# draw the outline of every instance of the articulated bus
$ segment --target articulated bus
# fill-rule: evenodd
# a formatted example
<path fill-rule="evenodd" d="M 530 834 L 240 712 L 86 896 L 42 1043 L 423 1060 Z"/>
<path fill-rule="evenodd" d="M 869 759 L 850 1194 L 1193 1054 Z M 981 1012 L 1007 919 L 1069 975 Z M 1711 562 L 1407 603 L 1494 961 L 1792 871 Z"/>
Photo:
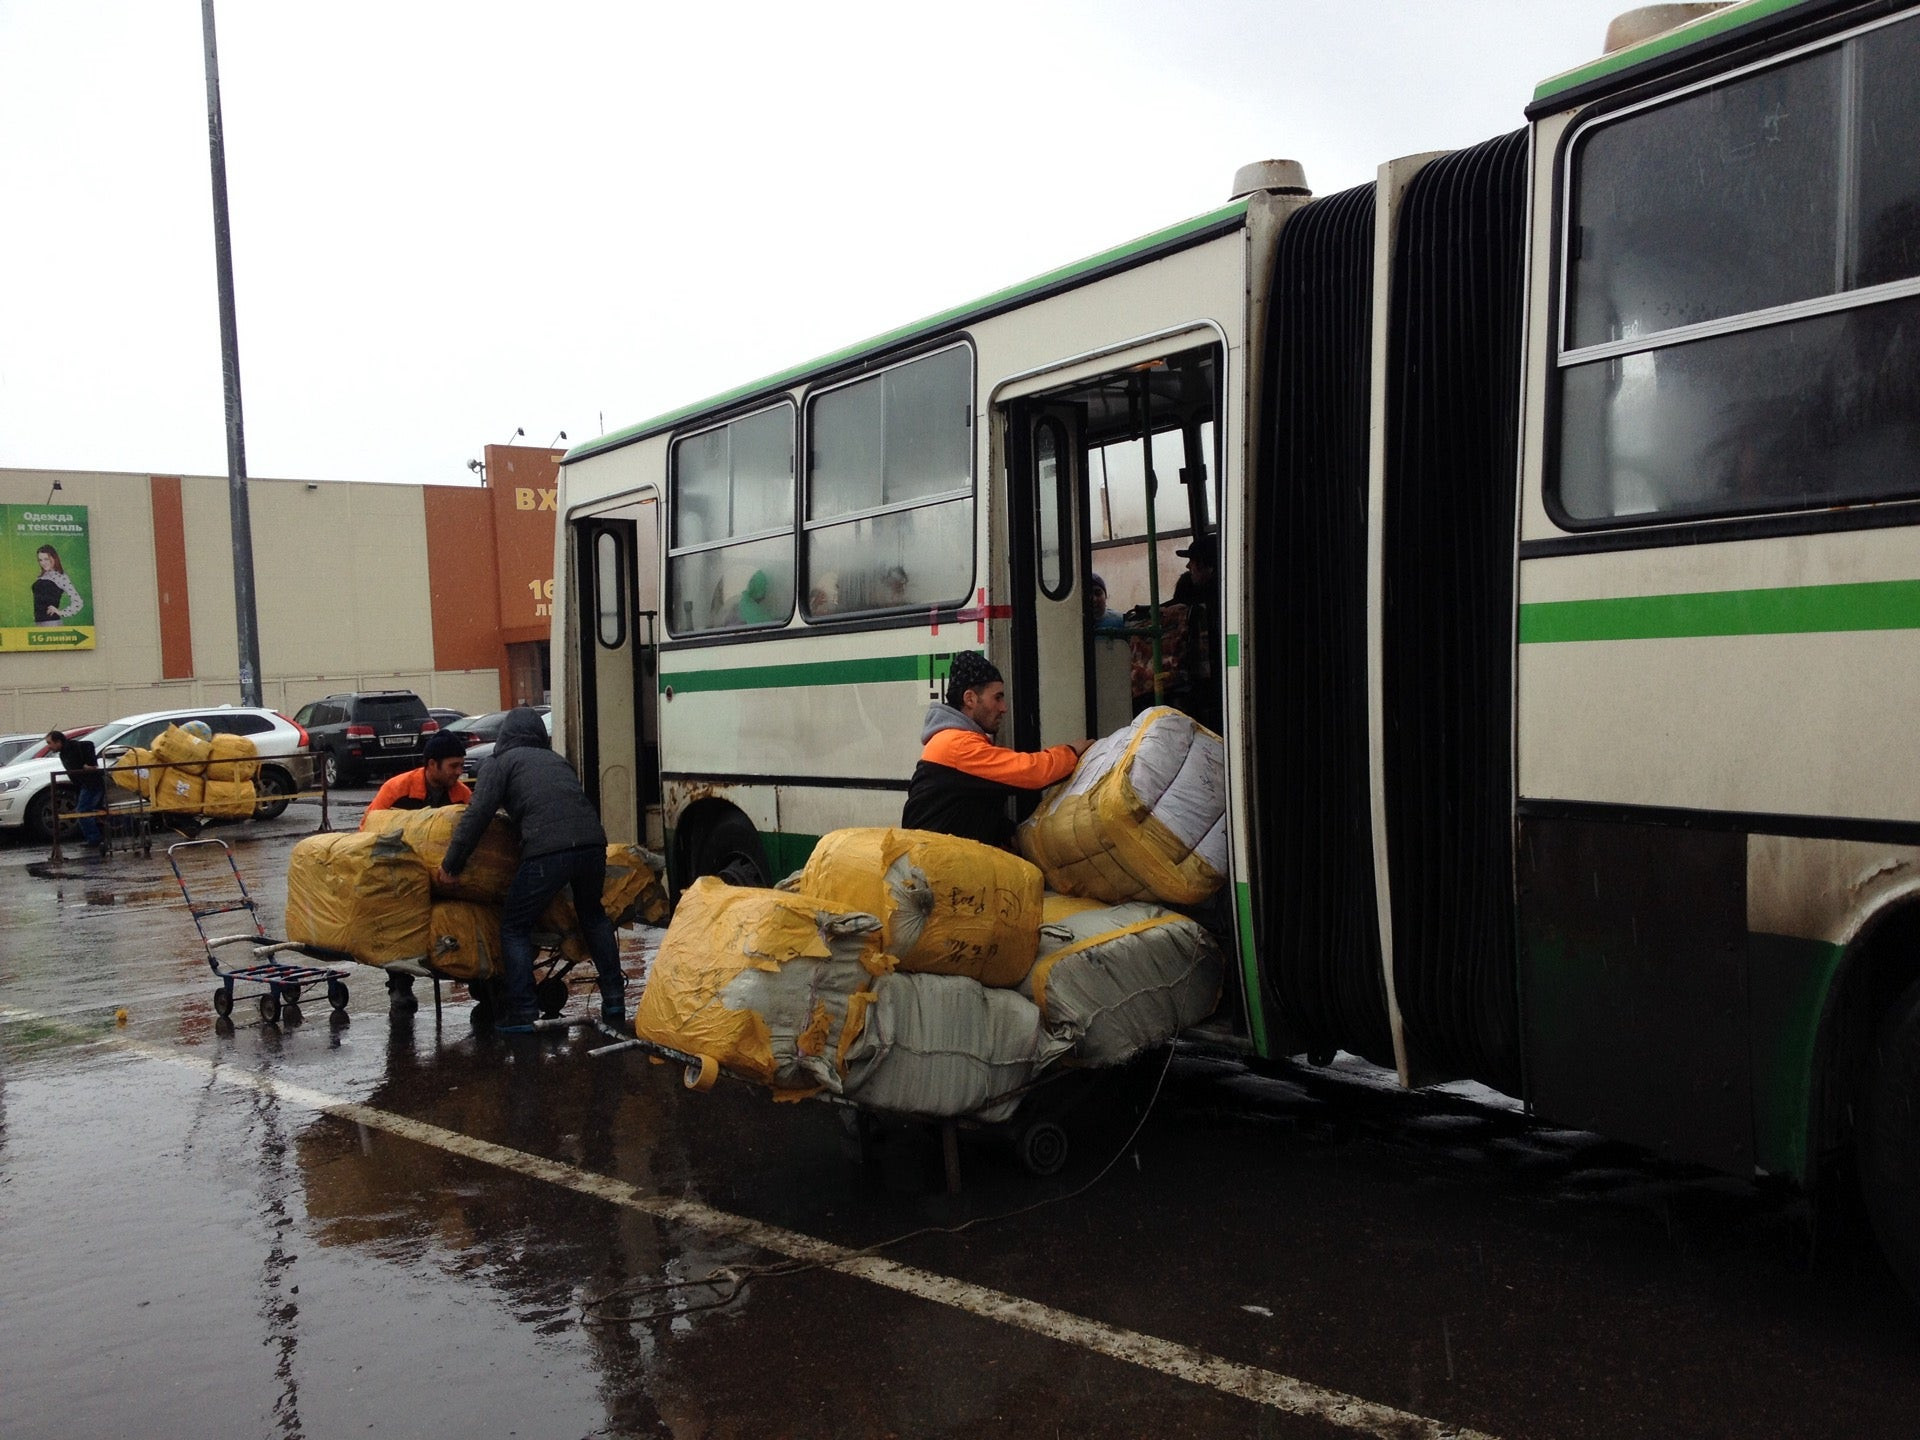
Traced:
<path fill-rule="evenodd" d="M 783 876 L 832 828 L 897 823 L 925 712 L 955 651 L 982 648 L 1006 671 L 1018 748 L 1111 732 L 1132 716 L 1124 663 L 1087 623 L 1091 575 L 1118 609 L 1163 598 L 1193 536 L 1217 540 L 1224 612 L 1217 641 L 1230 791 L 1231 885 L 1213 919 L 1238 962 L 1223 1017 L 1250 1059 L 1353 1051 L 1412 1084 L 1467 1077 L 1524 1100 L 1536 1113 L 1731 1173 L 1813 1182 L 1857 1163 L 1881 1236 L 1911 1283 L 1920 1272 L 1920 321 L 1920 7 L 1886 0 L 1748 0 L 1634 40 L 1537 88 L 1522 128 L 1468 149 L 1390 161 L 1365 186 L 1315 199 L 1290 161 L 1247 167 L 1229 205 L 1064 269 L 570 451 L 561 472 L 558 734 L 597 792 L 611 833 L 667 844 L 674 875 Z"/>

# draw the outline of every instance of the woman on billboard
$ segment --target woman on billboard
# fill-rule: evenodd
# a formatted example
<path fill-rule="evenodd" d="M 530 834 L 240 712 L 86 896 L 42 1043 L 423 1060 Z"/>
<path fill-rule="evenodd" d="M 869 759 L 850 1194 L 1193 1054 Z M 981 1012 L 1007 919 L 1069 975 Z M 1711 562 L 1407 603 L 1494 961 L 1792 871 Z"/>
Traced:
<path fill-rule="evenodd" d="M 58 625 L 78 614 L 85 603 L 62 566 L 58 552 L 52 545 L 41 545 L 36 552 L 41 574 L 32 582 L 34 624 L 47 626 Z"/>

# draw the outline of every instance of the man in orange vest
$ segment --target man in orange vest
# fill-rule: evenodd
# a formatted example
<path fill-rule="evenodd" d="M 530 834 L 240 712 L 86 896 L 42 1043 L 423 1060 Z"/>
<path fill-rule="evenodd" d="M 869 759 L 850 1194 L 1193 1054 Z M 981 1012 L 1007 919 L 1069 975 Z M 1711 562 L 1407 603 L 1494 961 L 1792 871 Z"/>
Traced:
<path fill-rule="evenodd" d="M 901 823 L 904 827 L 951 834 L 1005 848 L 1011 844 L 1014 822 L 1007 809 L 1007 799 L 1043 789 L 1069 776 L 1090 742 L 1084 739 L 1028 754 L 999 747 L 993 740 L 1008 709 L 1003 679 L 998 669 L 979 652 L 966 651 L 952 657 L 945 702 L 931 704 L 923 729 L 923 751 L 911 781 Z"/>
<path fill-rule="evenodd" d="M 381 787 L 362 819 L 361 828 L 366 828 L 367 817 L 378 811 L 393 809 L 411 810 L 466 803 L 471 800 L 471 791 L 461 780 L 465 749 L 465 742 L 457 733 L 438 731 L 428 737 L 423 752 L 425 763 L 420 768 L 395 775 Z"/>

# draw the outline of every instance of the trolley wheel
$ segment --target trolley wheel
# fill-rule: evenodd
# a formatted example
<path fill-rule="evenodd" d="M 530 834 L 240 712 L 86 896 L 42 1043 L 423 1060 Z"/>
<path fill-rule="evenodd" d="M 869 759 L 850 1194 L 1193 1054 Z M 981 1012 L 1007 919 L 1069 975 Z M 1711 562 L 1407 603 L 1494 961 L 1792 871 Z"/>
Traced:
<path fill-rule="evenodd" d="M 217 1016 L 224 1018 L 230 1016 L 233 1008 L 234 998 L 230 988 L 223 986 L 216 989 L 213 996 L 213 1006 Z"/>
<path fill-rule="evenodd" d="M 1030 1175 L 1043 1178 L 1057 1174 L 1065 1165 L 1069 1150 L 1068 1138 L 1063 1128 L 1054 1121 L 1035 1121 L 1020 1132 L 1015 1142 L 1016 1156 Z"/>
<path fill-rule="evenodd" d="M 349 999 L 349 991 L 345 983 L 337 980 L 331 980 L 327 982 L 326 994 L 329 1005 L 335 1011 L 344 1011 L 347 1007 Z"/>
<path fill-rule="evenodd" d="M 567 986 L 564 980 L 557 978 L 548 978 L 537 983 L 534 988 L 536 1003 L 542 1016 L 546 1018 L 556 1017 L 564 1010 L 568 996 Z"/>
<path fill-rule="evenodd" d="M 277 993 L 270 991 L 259 997 L 258 1006 L 261 1017 L 266 1023 L 278 1023 L 281 1011 L 281 1003 Z"/>
<path fill-rule="evenodd" d="M 284 1003 L 291 1006 L 297 1005 L 302 996 L 302 987 L 296 983 L 280 986 L 280 992 Z"/>
<path fill-rule="evenodd" d="M 712 1089 L 717 1081 L 721 1069 L 715 1057 L 702 1055 L 699 1059 L 698 1065 L 688 1065 L 683 1072 L 683 1084 L 686 1089 L 697 1092 L 704 1092 Z"/>

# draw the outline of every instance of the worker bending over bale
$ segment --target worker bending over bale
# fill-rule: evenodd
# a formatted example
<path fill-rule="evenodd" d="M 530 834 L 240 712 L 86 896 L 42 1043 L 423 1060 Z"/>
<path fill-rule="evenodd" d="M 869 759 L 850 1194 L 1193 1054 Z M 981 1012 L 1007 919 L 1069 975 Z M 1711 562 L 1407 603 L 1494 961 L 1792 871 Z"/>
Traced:
<path fill-rule="evenodd" d="M 509 713 L 463 819 L 457 827 L 435 880 L 451 889 L 495 813 L 503 808 L 518 825 L 521 857 L 501 907 L 501 950 L 506 994 L 496 1029 L 511 1033 L 531 1032 L 539 1014 L 533 979 L 533 928 L 554 896 L 570 885 L 577 915 L 598 975 L 604 1020 L 624 1026 L 624 984 L 613 927 L 602 906 L 607 840 L 600 820 L 570 764 L 553 752 L 540 715 L 524 706 Z"/>
<path fill-rule="evenodd" d="M 1007 710 L 1004 682 L 999 670 L 979 652 L 961 652 L 952 659 L 945 701 L 931 704 L 923 728 L 923 751 L 912 778 L 901 821 L 904 828 L 950 834 L 1005 848 L 1010 846 L 1015 824 L 1006 807 L 1008 798 L 1039 791 L 1069 776 L 1090 742 L 1084 739 L 1029 754 L 998 747 L 993 741 Z"/>
<path fill-rule="evenodd" d="M 390 809 L 413 810 L 468 803 L 473 795 L 461 778 L 466 742 L 456 733 L 440 731 L 429 736 L 423 749 L 424 764 L 419 768 L 397 774 L 384 783 L 362 817 L 361 828 L 366 829 L 367 818 L 377 812 Z"/>

